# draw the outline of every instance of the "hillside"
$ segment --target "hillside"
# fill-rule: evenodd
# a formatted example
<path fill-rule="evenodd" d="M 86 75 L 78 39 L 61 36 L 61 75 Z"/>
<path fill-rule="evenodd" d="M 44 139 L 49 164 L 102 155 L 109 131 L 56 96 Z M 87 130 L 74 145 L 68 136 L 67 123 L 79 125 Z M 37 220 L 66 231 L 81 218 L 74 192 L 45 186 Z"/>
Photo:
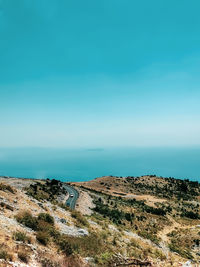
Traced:
<path fill-rule="evenodd" d="M 187 266 L 199 266 L 200 260 L 199 242 L 200 236 L 200 218 L 199 209 L 200 185 L 194 182 L 151 176 L 141 177 L 101 177 L 88 182 L 71 183 L 79 192 L 79 197 L 75 210 L 70 210 L 65 204 L 68 195 L 61 182 L 54 180 L 36 180 L 0 177 L 0 266 L 27 266 L 56 267 L 123 266 Z"/>
<path fill-rule="evenodd" d="M 199 247 L 200 241 L 200 212 L 199 208 L 200 194 L 200 184 L 196 182 L 171 178 L 156 177 L 154 174 L 140 177 L 116 177 L 110 176 L 97 178 L 89 182 L 71 183 L 75 186 L 78 186 L 81 190 L 85 190 L 93 197 L 95 205 L 93 217 L 98 221 L 105 220 L 109 223 L 113 223 L 119 230 L 131 232 L 137 240 L 142 240 L 148 243 L 150 241 L 153 247 L 156 246 L 166 259 L 175 255 L 194 262 L 199 263 L 200 257 L 200 251 Z M 137 248 L 132 252 L 135 256 L 142 255 L 143 251 Z M 172 260 L 172 266 L 177 266 L 179 265 Z M 157 266 L 168 266 L 166 262 Z"/>

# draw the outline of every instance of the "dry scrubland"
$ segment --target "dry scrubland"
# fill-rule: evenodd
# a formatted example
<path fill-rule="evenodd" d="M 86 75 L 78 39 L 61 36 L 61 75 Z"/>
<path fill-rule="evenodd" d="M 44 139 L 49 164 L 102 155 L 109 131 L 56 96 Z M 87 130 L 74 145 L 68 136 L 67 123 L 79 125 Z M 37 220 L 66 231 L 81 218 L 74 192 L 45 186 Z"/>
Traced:
<path fill-rule="evenodd" d="M 98 178 L 88 182 L 76 183 L 70 183 L 76 187 L 80 194 L 75 211 L 69 210 L 64 204 L 66 197 L 66 192 L 59 181 L 21 179 L 0 177 L 0 266 L 28 266 L 59 267 L 71 266 L 75 267 L 102 266 L 200 266 L 200 216 L 199 212 L 200 184 L 193 182 L 152 176 L 134 177 L 109 177 Z"/>

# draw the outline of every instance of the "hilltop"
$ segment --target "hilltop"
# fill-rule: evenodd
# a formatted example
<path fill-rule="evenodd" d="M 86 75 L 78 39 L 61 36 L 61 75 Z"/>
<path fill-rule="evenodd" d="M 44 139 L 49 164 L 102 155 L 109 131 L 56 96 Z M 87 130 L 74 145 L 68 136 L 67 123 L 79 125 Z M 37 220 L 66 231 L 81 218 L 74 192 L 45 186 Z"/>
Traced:
<path fill-rule="evenodd" d="M 200 186 L 198 182 L 190 181 L 187 179 L 185 180 L 177 179 L 170 177 L 168 178 L 158 177 L 154 175 L 145 175 L 147 176 L 136 177 L 130 176 L 126 177 L 108 176 L 97 178 L 93 180 L 86 182 L 75 183 L 89 189 L 93 189 L 97 191 L 111 195 L 119 195 L 134 196 L 145 195 L 145 194 L 161 198 L 163 197 L 167 199 L 175 198 L 187 200 L 197 199 L 200 194 Z"/>
<path fill-rule="evenodd" d="M 79 196 L 75 210 L 71 210 L 66 205 L 66 200 L 69 196 L 62 182 L 55 180 L 38 180 L 0 177 L 0 266 L 60 267 L 119 266 L 183 266 L 187 261 L 190 267 L 200 263 L 199 239 L 200 235 L 200 216 L 199 212 L 200 186 L 199 182 L 192 182 L 188 180 L 180 180 L 172 178 L 165 178 L 147 175 L 140 177 L 116 177 L 110 176 L 97 178 L 89 182 L 68 183 L 79 191 Z"/>

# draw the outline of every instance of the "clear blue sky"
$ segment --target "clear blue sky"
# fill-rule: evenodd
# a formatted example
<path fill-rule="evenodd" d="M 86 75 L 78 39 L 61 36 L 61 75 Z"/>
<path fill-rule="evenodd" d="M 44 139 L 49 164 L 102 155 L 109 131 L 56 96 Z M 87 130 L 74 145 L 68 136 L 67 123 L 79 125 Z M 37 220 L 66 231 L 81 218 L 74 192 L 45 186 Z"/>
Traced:
<path fill-rule="evenodd" d="M 89 147 L 116 146 L 155 146 L 200 145 L 200 18 L 199 14 L 200 6 L 200 0 L 170 0 L 166 1 L 158 0 L 99 0 L 0 0 L 0 146 Z"/>

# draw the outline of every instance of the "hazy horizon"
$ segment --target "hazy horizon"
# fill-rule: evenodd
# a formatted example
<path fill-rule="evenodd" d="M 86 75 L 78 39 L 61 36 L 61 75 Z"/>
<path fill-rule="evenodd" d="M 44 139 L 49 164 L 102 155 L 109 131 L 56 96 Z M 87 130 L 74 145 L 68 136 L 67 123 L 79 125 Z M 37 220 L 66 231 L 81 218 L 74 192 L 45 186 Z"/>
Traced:
<path fill-rule="evenodd" d="M 200 147 L 186 148 L 165 148 L 156 147 L 158 148 L 144 148 L 138 147 L 132 148 L 112 148 L 102 149 L 98 148 L 94 149 L 85 149 L 45 148 L 0 148 L 0 175 L 16 177 L 33 178 L 54 178 L 66 181 L 81 181 L 93 179 L 97 177 L 110 175 L 123 176 L 139 176 L 147 174 L 155 174 L 159 176 L 193 180 L 200 181 L 200 167 L 199 163 L 200 151 Z"/>

